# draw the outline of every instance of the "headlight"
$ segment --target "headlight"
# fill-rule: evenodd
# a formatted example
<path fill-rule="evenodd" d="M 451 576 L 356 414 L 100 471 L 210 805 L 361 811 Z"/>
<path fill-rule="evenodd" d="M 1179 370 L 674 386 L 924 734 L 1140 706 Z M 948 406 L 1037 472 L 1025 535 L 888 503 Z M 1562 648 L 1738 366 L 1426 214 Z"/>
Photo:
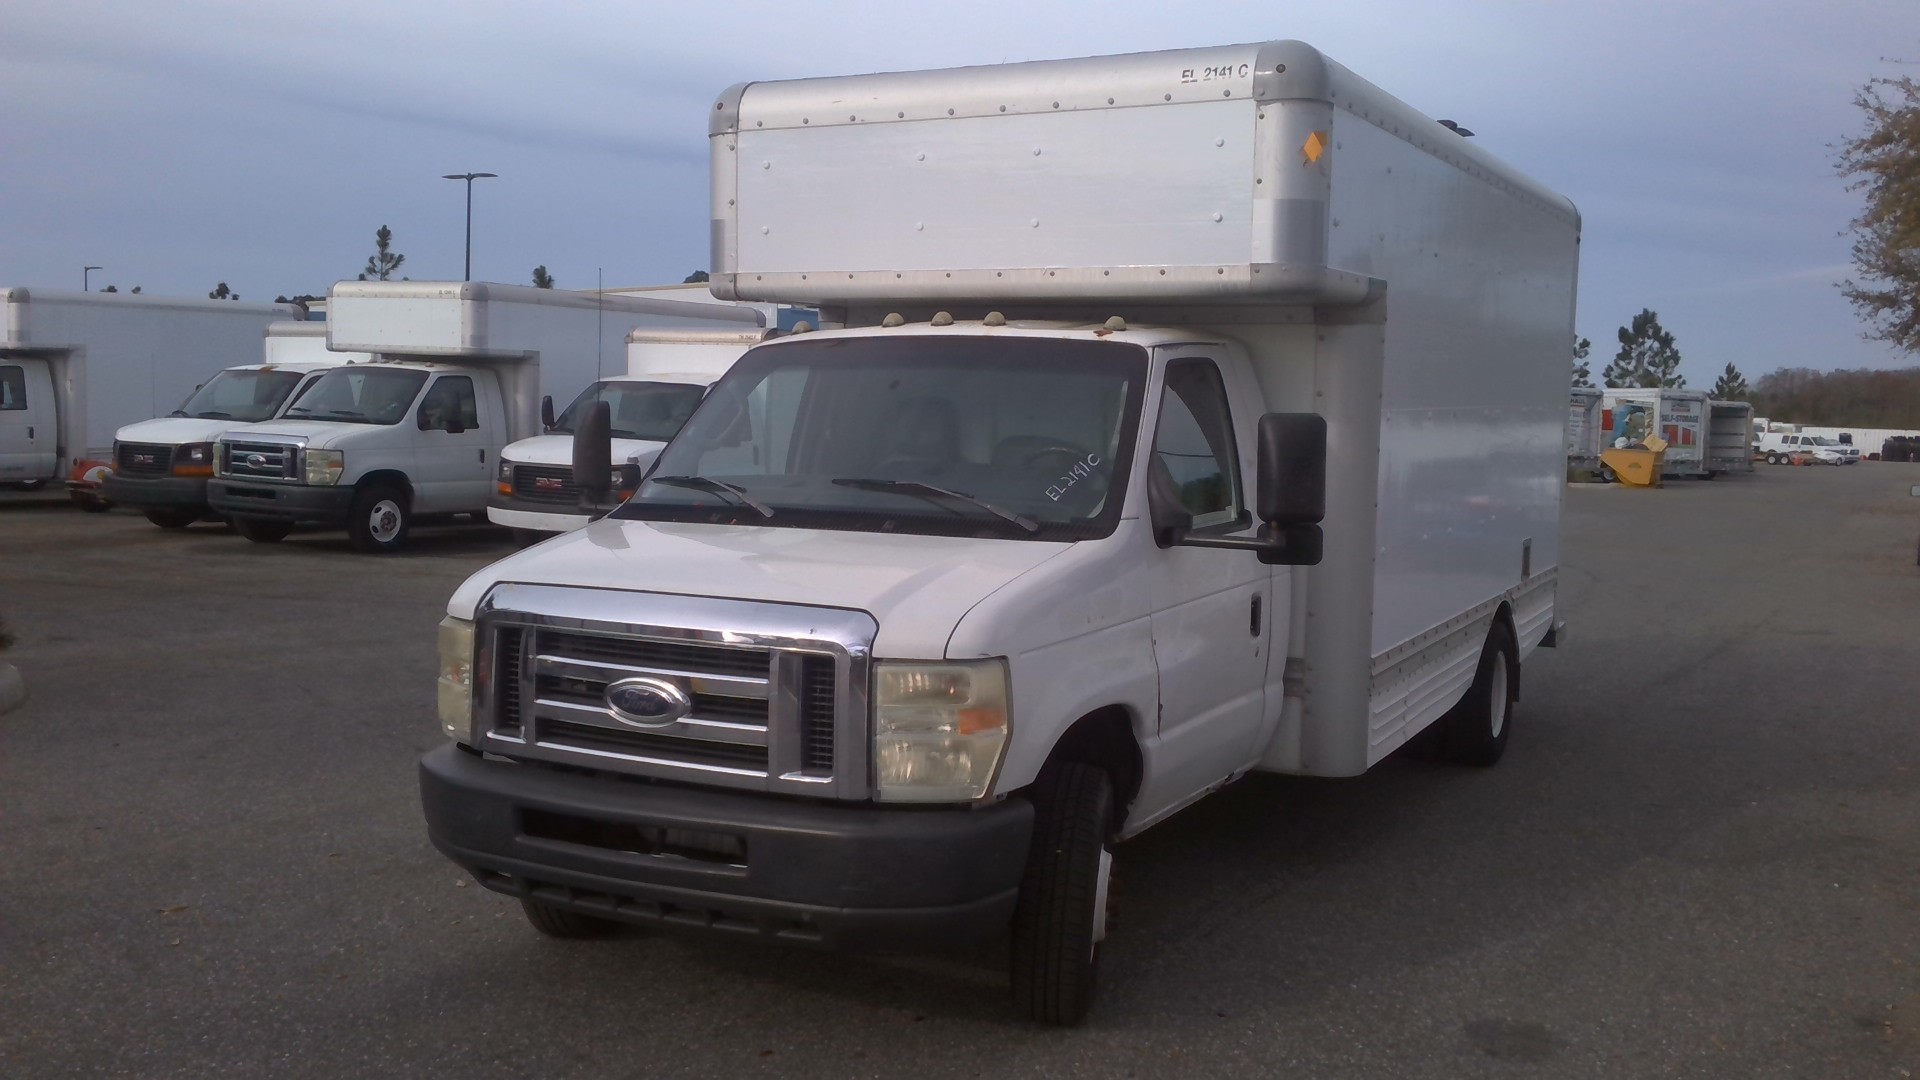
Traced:
<path fill-rule="evenodd" d="M 472 738 L 472 682 L 474 638 L 473 623 L 449 616 L 438 625 L 439 670 L 437 681 L 438 714 L 444 731 L 448 737 L 469 744 Z"/>
<path fill-rule="evenodd" d="M 498 482 L 503 485 L 511 485 L 513 467 L 511 462 L 503 458 L 499 462 L 497 473 Z"/>
<path fill-rule="evenodd" d="M 212 443 L 185 444 L 176 448 L 173 455 L 171 470 L 174 474 L 187 475 L 209 475 L 212 471 L 214 459 L 214 447 Z"/>
<path fill-rule="evenodd" d="M 876 798 L 889 801 L 961 801 L 982 798 L 988 791 L 1005 747 L 1009 720 L 1007 668 L 1002 659 L 937 663 L 881 662 L 874 665 L 873 750 Z"/>
<path fill-rule="evenodd" d="M 337 484 L 344 470 L 344 452 L 337 450 L 302 449 L 301 454 L 305 484 L 317 486 L 332 486 Z"/>

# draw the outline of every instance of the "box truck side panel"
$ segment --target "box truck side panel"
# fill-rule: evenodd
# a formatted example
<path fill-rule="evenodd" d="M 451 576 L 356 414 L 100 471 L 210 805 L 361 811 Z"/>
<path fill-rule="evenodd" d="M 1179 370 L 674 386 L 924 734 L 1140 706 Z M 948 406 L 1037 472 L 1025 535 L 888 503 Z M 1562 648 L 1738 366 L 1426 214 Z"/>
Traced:
<path fill-rule="evenodd" d="M 1553 573 L 1559 558 L 1559 505 L 1565 477 L 1566 352 L 1572 337 L 1578 222 L 1570 208 L 1544 205 L 1442 160 L 1350 111 L 1335 117 L 1329 263 L 1386 281 L 1374 606 L 1368 656 L 1383 657 L 1467 612 L 1480 611 L 1530 578 Z M 1523 654 L 1547 631 L 1542 620 L 1517 627 Z"/>

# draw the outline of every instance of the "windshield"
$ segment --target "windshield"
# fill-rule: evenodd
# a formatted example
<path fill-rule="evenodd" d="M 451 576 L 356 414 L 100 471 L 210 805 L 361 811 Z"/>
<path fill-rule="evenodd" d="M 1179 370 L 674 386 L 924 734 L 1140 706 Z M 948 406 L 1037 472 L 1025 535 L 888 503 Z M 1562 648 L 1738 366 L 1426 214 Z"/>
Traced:
<path fill-rule="evenodd" d="M 407 368 L 383 368 L 370 365 L 355 365 L 330 370 L 319 378 L 284 415 L 289 418 L 391 425 L 406 417 L 408 409 L 427 377 L 427 371 Z"/>
<path fill-rule="evenodd" d="M 254 422 L 271 419 L 304 375 L 290 371 L 249 369 L 245 370 L 223 370 L 193 393 L 173 416 Z"/>
<path fill-rule="evenodd" d="M 1806 441 L 1811 444 L 1821 446 L 1834 446 L 1838 444 L 1824 437 L 1807 437 Z"/>
<path fill-rule="evenodd" d="M 751 350 L 723 377 L 657 461 L 645 484 L 614 516 L 630 519 L 745 523 L 773 526 L 1049 540 L 1089 539 L 1109 534 L 1118 520 L 1147 374 L 1146 352 L 1133 345 L 1096 340 L 900 336 L 797 342 Z"/>
<path fill-rule="evenodd" d="M 610 408 L 612 437 L 666 442 L 671 439 L 697 407 L 707 388 L 698 384 L 611 381 L 593 384 L 565 410 L 551 430 L 556 433 L 570 434 L 593 402 L 606 401 Z"/>

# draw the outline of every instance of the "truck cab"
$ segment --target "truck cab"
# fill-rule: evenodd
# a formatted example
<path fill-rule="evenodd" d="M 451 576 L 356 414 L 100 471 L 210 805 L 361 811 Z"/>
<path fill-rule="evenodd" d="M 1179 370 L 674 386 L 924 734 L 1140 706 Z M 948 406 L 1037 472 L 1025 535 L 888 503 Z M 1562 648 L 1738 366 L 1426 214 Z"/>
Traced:
<path fill-rule="evenodd" d="M 355 549 L 379 553 L 400 548 L 415 519 L 474 512 L 485 505 L 489 474 L 505 440 L 506 418 L 494 370 L 416 361 L 379 361 L 333 368 L 325 373 L 275 421 L 227 429 L 217 442 L 209 499 L 215 510 L 233 519 L 238 532 L 257 543 L 282 540 L 297 523 L 345 529 Z"/>
<path fill-rule="evenodd" d="M 306 361 L 238 366 L 222 370 L 167 416 L 122 427 L 114 436 L 112 472 L 103 480 L 102 493 L 110 503 L 139 510 L 155 525 L 167 529 L 182 529 L 211 514 L 206 487 L 214 472 L 215 439 L 230 428 L 277 418 L 337 361 Z"/>

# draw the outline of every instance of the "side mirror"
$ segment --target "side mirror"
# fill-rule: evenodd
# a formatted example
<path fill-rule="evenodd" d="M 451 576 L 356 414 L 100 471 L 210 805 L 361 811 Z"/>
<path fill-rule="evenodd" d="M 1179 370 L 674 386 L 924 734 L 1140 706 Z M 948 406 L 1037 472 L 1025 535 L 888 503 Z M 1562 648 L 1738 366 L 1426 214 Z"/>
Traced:
<path fill-rule="evenodd" d="M 1257 512 L 1260 520 L 1277 528 L 1319 524 L 1324 518 L 1326 498 L 1327 425 L 1324 417 L 1314 413 L 1270 413 L 1261 418 L 1258 428 L 1258 481 Z"/>
<path fill-rule="evenodd" d="M 540 417 L 543 431 L 550 431 L 555 425 L 555 418 L 553 402 L 551 395 L 542 396 L 540 411 Z"/>
<path fill-rule="evenodd" d="M 580 494 L 582 508 L 595 512 L 605 502 L 612 480 L 610 420 L 610 404 L 604 401 L 596 401 L 591 404 L 579 421 L 573 434 L 572 451 L 573 478 Z"/>
<path fill-rule="evenodd" d="M 1179 543 L 1192 528 L 1192 515 L 1181 502 L 1179 490 L 1170 472 L 1158 454 L 1154 454 L 1148 467 L 1148 496 L 1151 524 L 1156 545 L 1161 548 L 1169 548 Z"/>

